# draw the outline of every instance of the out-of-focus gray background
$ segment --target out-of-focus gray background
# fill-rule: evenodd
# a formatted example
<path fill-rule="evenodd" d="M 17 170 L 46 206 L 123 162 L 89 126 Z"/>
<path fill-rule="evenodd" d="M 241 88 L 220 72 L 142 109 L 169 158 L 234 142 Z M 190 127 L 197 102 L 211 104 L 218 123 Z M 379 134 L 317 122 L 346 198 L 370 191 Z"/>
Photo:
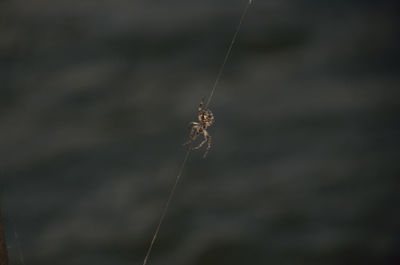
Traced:
<path fill-rule="evenodd" d="M 399 100 L 400 94 L 399 55 L 400 31 L 396 1 L 380 1 L 254 0 L 210 107 L 216 115 L 216 124 L 209 129 L 214 141 L 207 160 L 201 160 L 202 151 L 192 153 L 152 253 L 150 265 L 198 265 L 299 264 L 316 265 L 369 264 L 400 265 L 399 162 L 400 145 Z M 201 98 L 208 95 L 246 0 L 229 0 L 63 1 L 43 0 L 31 1 L 0 1 L 0 177 L 1 200 L 12 265 L 34 265 L 141 264 L 164 204 L 185 152 L 181 145 L 188 137 L 187 123 L 196 119 L 196 108 Z"/>

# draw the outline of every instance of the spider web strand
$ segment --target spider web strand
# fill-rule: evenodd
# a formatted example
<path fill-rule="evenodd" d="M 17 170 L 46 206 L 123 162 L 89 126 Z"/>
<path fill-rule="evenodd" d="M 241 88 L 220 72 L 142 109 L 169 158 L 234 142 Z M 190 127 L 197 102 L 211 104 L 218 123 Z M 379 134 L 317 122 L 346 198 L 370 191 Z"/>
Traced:
<path fill-rule="evenodd" d="M 212 89 L 206 104 L 206 107 L 208 107 L 211 101 L 215 91 L 223 72 L 227 61 L 228 61 L 230 55 L 234 44 L 241 28 L 241 26 L 246 15 L 249 7 L 252 3 L 252 0 L 249 0 L 244 9 L 241 16 L 237 27 L 229 46 L 224 58 L 223 62 L 221 65 L 215 81 L 213 85 Z"/>
<path fill-rule="evenodd" d="M 149 247 L 146 254 L 145 258 L 142 265 L 146 265 L 150 256 L 153 246 L 158 236 L 159 231 L 167 212 L 169 208 L 169 206 L 175 192 L 177 185 L 182 174 L 187 161 L 190 153 L 192 149 L 189 148 L 186 153 L 186 154 L 175 179 L 175 182 L 170 191 L 169 196 L 165 204 L 162 214 L 160 218 Z"/>
<path fill-rule="evenodd" d="M 170 191 L 169 196 L 165 204 L 163 211 L 161 215 L 157 226 L 143 262 L 143 265 L 146 265 L 148 261 L 153 247 L 156 240 L 157 240 L 158 234 L 167 212 L 169 208 L 170 203 L 175 193 L 176 188 L 182 174 L 192 148 L 189 147 L 175 179 L 175 182 Z M 208 99 L 206 105 L 207 108 L 210 102 L 213 96 L 216 88 L 224 70 L 226 63 L 227 62 L 237 37 L 246 14 L 249 7 L 252 3 L 252 0 L 249 0 L 244 9 L 241 16 L 240 20 L 227 51 L 224 58 L 223 62 L 220 68 Z"/>

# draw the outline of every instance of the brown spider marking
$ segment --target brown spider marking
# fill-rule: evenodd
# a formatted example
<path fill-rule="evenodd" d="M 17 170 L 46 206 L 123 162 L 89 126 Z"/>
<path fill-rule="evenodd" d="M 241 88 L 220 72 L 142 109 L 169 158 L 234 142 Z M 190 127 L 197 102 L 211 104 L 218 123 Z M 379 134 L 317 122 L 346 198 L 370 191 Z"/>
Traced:
<path fill-rule="evenodd" d="M 184 142 L 183 146 L 191 144 L 195 141 L 200 134 L 203 134 L 204 138 L 204 139 L 198 146 L 194 147 L 190 147 L 190 150 L 197 150 L 201 148 L 205 143 L 207 143 L 207 147 L 203 157 L 204 158 L 206 157 L 211 147 L 211 137 L 207 131 L 206 129 L 214 123 L 214 118 L 213 114 L 210 109 L 204 108 L 203 109 L 204 102 L 202 99 L 198 108 L 198 116 L 199 122 L 193 122 L 189 123 L 189 128 L 191 128 L 191 130 L 189 135 L 189 139 L 185 144 Z"/>

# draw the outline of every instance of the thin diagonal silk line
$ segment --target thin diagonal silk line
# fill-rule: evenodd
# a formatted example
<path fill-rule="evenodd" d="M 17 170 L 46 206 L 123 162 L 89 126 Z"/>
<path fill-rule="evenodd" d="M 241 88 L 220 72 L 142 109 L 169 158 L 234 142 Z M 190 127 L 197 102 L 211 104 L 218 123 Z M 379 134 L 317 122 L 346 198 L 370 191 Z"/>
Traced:
<path fill-rule="evenodd" d="M 237 37 L 246 14 L 249 7 L 252 3 L 252 0 L 249 0 L 245 7 L 243 11 L 238 25 L 232 39 L 225 56 L 223 62 L 220 67 L 218 74 L 211 91 L 210 95 L 206 104 L 206 107 L 208 107 L 214 94 L 216 88 L 224 70 L 227 61 L 229 57 Z"/>
<path fill-rule="evenodd" d="M 156 240 L 158 236 L 159 231 L 169 207 L 171 201 L 176 189 L 178 183 L 181 176 L 183 172 L 183 170 L 188 159 L 191 150 L 190 147 L 187 151 L 183 161 L 180 167 L 178 175 L 176 177 L 175 182 L 170 192 L 162 214 L 160 218 L 156 229 L 149 247 L 144 260 L 143 265 L 146 265 L 150 255 L 151 251 Z"/>
<path fill-rule="evenodd" d="M 168 210 L 171 201 L 175 192 L 177 185 L 182 174 L 184 168 L 189 156 L 191 150 L 189 146 L 188 152 L 187 151 L 183 161 L 176 177 L 175 182 L 171 190 L 163 211 L 153 236 L 152 240 L 148 249 L 144 260 L 143 265 L 146 265 L 148 261 L 154 244 L 158 236 L 159 231 Z M 252 2 L 252 0 L 248 0 L 248 2 L 245 7 L 241 16 L 240 20 L 233 37 L 228 49 L 218 73 L 217 77 L 212 88 L 210 95 L 206 104 L 206 108 L 209 105 L 222 74 L 226 63 L 230 55 L 232 49 L 235 42 L 245 16 L 247 12 L 248 8 Z"/>

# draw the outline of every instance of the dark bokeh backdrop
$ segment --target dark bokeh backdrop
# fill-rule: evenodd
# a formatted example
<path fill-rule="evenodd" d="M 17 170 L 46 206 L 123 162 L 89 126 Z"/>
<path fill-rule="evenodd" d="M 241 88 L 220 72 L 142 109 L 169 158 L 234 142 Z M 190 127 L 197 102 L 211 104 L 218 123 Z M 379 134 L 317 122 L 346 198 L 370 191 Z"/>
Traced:
<path fill-rule="evenodd" d="M 399 101 L 400 94 L 399 55 L 400 31 L 396 1 L 254 0 L 211 105 L 217 123 L 209 130 L 213 138 L 213 147 L 206 160 L 201 160 L 202 150 L 191 155 L 150 260 L 151 265 L 263 265 L 400 264 L 399 163 L 400 144 Z M 181 145 L 188 137 L 187 123 L 195 119 L 197 106 L 201 98 L 208 95 L 246 0 L 162 0 L 66 1 L 40 0 L 34 1 L 2 0 L 0 5 L 0 152 L 1 200 L 12 265 L 22 264 L 33 265 L 141 264 L 169 191 L 185 152 Z"/>

